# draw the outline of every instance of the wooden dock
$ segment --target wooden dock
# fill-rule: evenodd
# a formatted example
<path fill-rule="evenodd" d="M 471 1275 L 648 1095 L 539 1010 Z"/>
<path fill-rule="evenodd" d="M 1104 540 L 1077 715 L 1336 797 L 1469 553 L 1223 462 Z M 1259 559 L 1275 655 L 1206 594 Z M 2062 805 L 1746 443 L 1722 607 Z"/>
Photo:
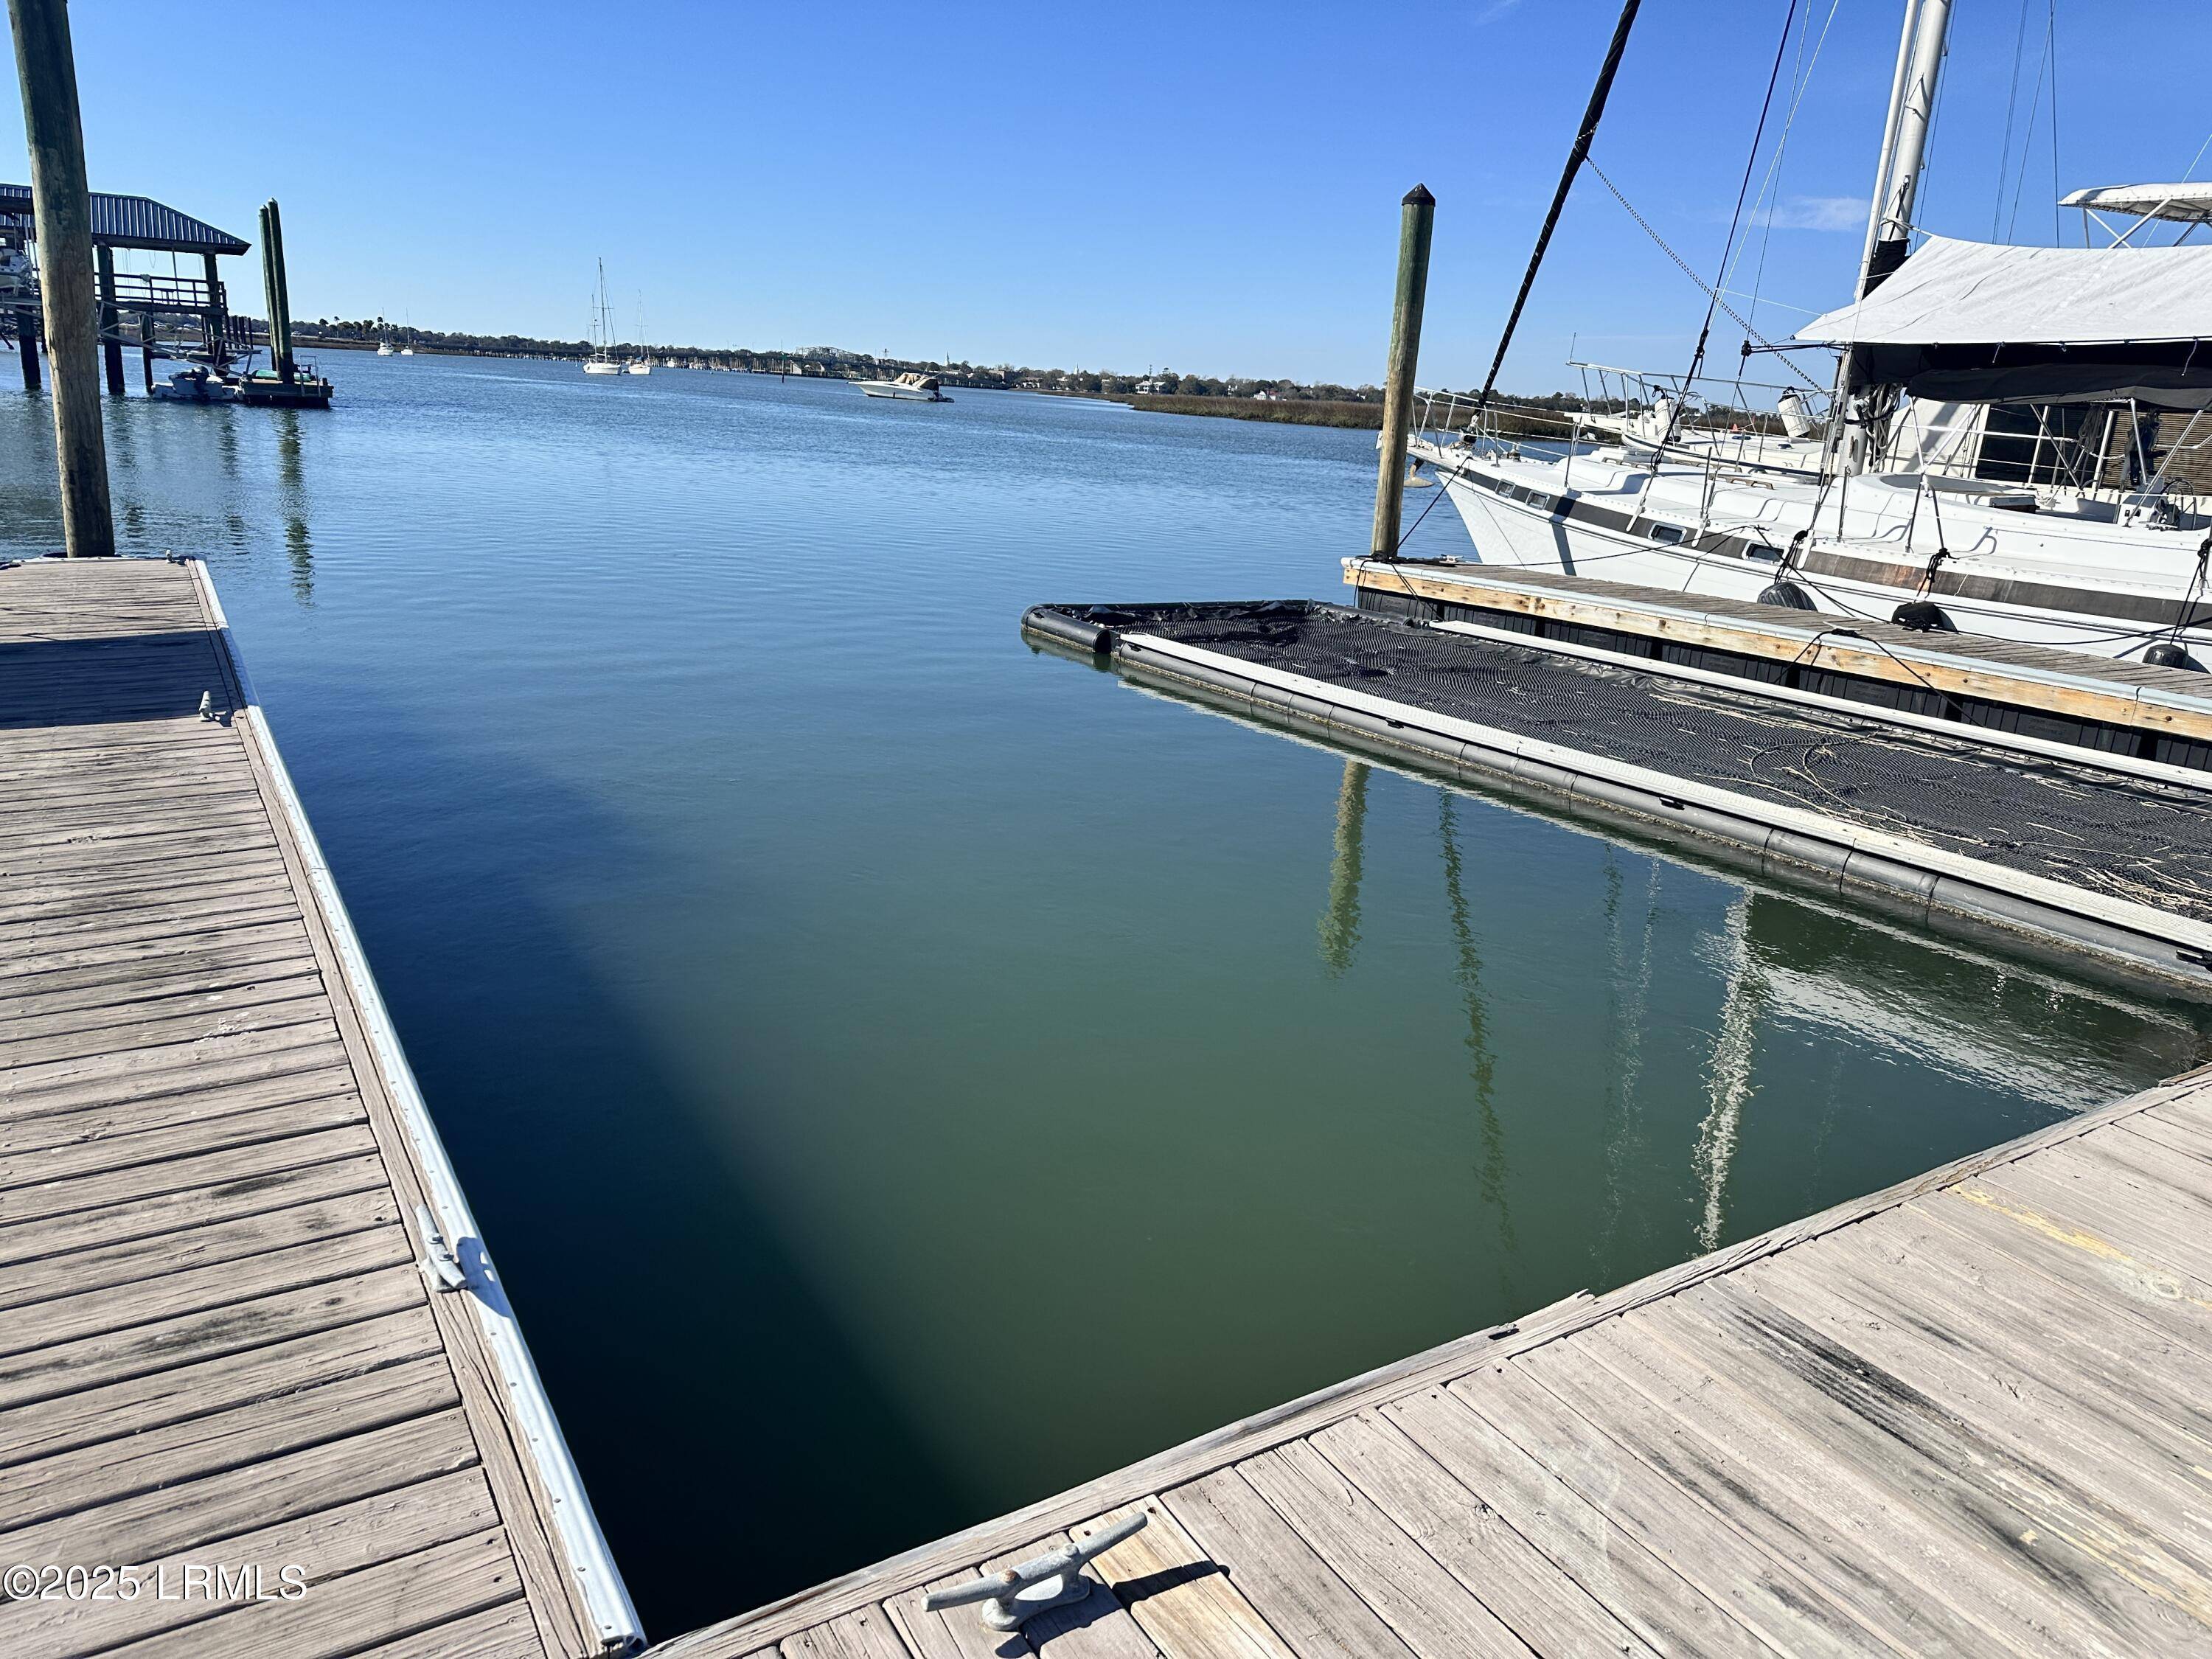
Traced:
<path fill-rule="evenodd" d="M 1593 1300 L 1583 1297 L 1239 1424 L 1013 1515 L 653 1650 L 663 1659 L 1462 1659 L 1464 1655 L 2181 1655 L 2212 1653 L 2212 1072 L 2201 1073 Z M 924 1592 L 1089 1532 L 1135 1504 L 1151 1524 L 1094 1565 L 1108 1586 L 1008 1638 L 981 1629 L 972 1608 L 925 1612 Z"/>
<path fill-rule="evenodd" d="M 0 1576 L 0 1646 L 42 1659 L 107 1654 L 565 1659 L 635 1643 L 636 1631 L 491 1268 L 473 1231 L 200 568 L 158 560 L 31 561 L 0 574 L 0 1565 L 37 1570 Z M 453 1245 L 467 1285 L 442 1294 L 428 1288 L 416 1211 L 426 1205 Z M 138 1569 L 137 1592 L 99 1571 L 102 1566 Z"/>
<path fill-rule="evenodd" d="M 1852 702 L 1925 712 L 2187 768 L 2212 768 L 2212 676 L 1971 634 L 1910 630 L 1888 622 L 1636 586 L 1534 567 L 1346 559 L 1343 577 L 1364 609 L 1419 618 L 1513 623 L 1560 640 L 1632 645 L 1636 653 L 1775 684 L 1802 685 Z"/>

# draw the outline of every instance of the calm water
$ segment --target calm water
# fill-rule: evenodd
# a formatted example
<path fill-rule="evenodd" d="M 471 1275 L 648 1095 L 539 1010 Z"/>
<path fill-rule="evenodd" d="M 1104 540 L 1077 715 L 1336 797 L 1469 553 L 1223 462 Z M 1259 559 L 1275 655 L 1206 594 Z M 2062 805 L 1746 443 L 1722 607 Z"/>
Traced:
<path fill-rule="evenodd" d="M 118 513 L 131 550 L 206 555 L 649 1629 L 664 1637 L 1017 1504 L 1251 1411 L 1587 1286 L 1600 1289 L 2155 1080 L 2206 1051 L 2196 1015 L 1861 917 L 1157 697 L 1021 644 L 1018 616 L 1032 601 L 1335 594 L 1334 559 L 1365 544 L 1372 438 L 973 392 L 943 408 L 870 403 L 847 386 L 672 372 L 608 382 L 558 366 L 331 356 L 342 407 L 326 415 L 112 404 Z M 45 406 L 0 392 L 0 552 L 58 542 Z M 1448 547 L 1461 532 L 1446 507 L 1419 532 Z"/>

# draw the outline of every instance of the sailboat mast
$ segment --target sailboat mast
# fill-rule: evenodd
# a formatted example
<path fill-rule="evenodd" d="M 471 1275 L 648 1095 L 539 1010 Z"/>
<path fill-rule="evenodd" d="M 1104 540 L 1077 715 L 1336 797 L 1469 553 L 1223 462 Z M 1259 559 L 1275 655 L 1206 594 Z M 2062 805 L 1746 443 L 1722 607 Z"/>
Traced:
<path fill-rule="evenodd" d="M 1869 204 L 1869 214 L 1861 258 L 1858 298 L 1866 294 L 1866 274 L 1871 265 L 1886 216 L 1886 184 L 1893 167 L 1900 114 L 1903 110 L 1923 0 L 1906 0 L 1900 40 L 1875 182 Z"/>
<path fill-rule="evenodd" d="M 1913 208 L 1923 167 L 1938 81 L 1952 15 L 1953 0 L 1910 0 L 1884 148 L 1876 180 L 1858 295 L 1864 298 L 1900 264 L 1908 251 Z"/>
<path fill-rule="evenodd" d="M 1856 295 L 1863 300 L 1902 264 L 1910 249 L 1912 212 L 1924 163 L 1938 79 L 1947 43 L 1953 0 L 1906 0 L 1905 13 Z M 1841 471 L 1856 471 L 1880 447 L 1887 420 L 1870 410 L 1853 410 L 1854 394 L 1867 384 L 1862 352 L 1850 348 L 1838 363 L 1829 419 L 1828 453 Z M 1849 429 L 1861 428 L 1855 441 Z"/>

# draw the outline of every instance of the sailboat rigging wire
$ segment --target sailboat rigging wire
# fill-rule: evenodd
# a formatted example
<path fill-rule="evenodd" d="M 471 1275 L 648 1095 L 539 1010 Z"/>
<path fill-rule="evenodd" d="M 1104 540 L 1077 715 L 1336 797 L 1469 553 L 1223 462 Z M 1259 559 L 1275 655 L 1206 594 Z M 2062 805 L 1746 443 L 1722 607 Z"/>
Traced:
<path fill-rule="evenodd" d="M 1759 254 L 1749 295 L 1738 295 L 1750 300 L 1749 315 L 1755 318 L 1757 305 L 1760 302 L 1764 269 L 1771 243 L 1776 204 L 1772 198 L 1798 112 L 1840 7 L 1841 0 L 1831 0 L 1830 9 L 1808 59 L 1805 54 L 1806 38 L 1810 33 L 1810 11 L 1799 36 L 1798 64 L 1793 70 L 1793 90 L 1790 102 L 1783 119 L 1782 131 L 1754 205 L 1754 213 L 1761 221 Z M 1735 272 L 1733 263 L 1724 275 L 1721 286 L 1725 292 Z M 1739 263 L 1749 243 L 1748 239 L 1739 247 L 1735 263 Z M 1802 309 L 1784 304 L 1784 310 Z"/>
<path fill-rule="evenodd" d="M 1626 0 L 1581 124 L 1503 331 L 1494 358 L 1474 404 L 1478 414 L 1486 408 L 1553 234 L 1578 171 L 1586 160 L 1642 0 Z"/>
<path fill-rule="evenodd" d="M 1717 291 L 1700 276 L 1647 221 L 1593 159 L 1585 163 L 1637 224 L 1691 281 L 1714 300 L 1719 309 L 1733 320 L 1763 349 L 1778 354 L 1778 361 L 1816 393 L 1825 391 L 1786 357 L 1778 355 L 1781 350 L 1718 295 Z"/>
<path fill-rule="evenodd" d="M 1719 284 L 1726 282 L 1755 166 L 1797 11 L 1797 0 L 1790 0 L 1746 164 L 1729 228 L 1716 285 L 1707 288 L 1709 303 L 1684 384 L 1686 389 L 1697 380 L 1704 361 L 1716 308 L 1722 304 Z M 1662 435 L 1662 445 L 1671 440 L 1684 407 L 1678 402 Z"/>
<path fill-rule="evenodd" d="M 1992 206 L 1991 242 L 1999 240 L 1999 222 L 2006 179 L 2011 166 L 2010 148 L 2014 130 L 2021 69 L 2024 56 L 2024 46 L 2030 0 L 2021 0 L 2009 83 L 2007 118 L 1999 154 L 2000 172 Z M 2022 167 L 2024 171 L 2027 159 L 2023 144 Z"/>
<path fill-rule="evenodd" d="M 2005 233 L 2008 242 L 2013 238 L 2024 188 L 2029 149 L 2033 146 L 2045 78 L 2054 68 L 2052 62 L 2055 24 L 2055 0 L 2051 0 L 2052 14 L 2046 24 L 2046 33 L 2031 103 L 2027 129 L 2023 139 L 2022 161 L 2015 180 L 2012 204 Z M 2056 105 L 2054 80 L 2053 92 L 2054 157 Z"/>

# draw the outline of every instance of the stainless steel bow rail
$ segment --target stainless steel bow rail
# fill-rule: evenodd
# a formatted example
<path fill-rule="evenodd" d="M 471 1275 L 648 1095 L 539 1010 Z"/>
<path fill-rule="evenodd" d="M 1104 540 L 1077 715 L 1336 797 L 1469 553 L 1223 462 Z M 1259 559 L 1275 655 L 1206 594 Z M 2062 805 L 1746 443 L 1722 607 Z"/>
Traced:
<path fill-rule="evenodd" d="M 1147 1524 L 1147 1514 L 1139 1510 L 1084 1541 L 1067 1544 L 1020 1565 L 963 1584 L 930 1591 L 926 1599 L 926 1607 L 933 1612 L 981 1602 L 980 1623 L 993 1631 L 1012 1632 L 1030 1618 L 1046 1610 L 1081 1601 L 1091 1594 L 1095 1585 L 1080 1571 L 1089 1561 L 1128 1539 Z"/>

